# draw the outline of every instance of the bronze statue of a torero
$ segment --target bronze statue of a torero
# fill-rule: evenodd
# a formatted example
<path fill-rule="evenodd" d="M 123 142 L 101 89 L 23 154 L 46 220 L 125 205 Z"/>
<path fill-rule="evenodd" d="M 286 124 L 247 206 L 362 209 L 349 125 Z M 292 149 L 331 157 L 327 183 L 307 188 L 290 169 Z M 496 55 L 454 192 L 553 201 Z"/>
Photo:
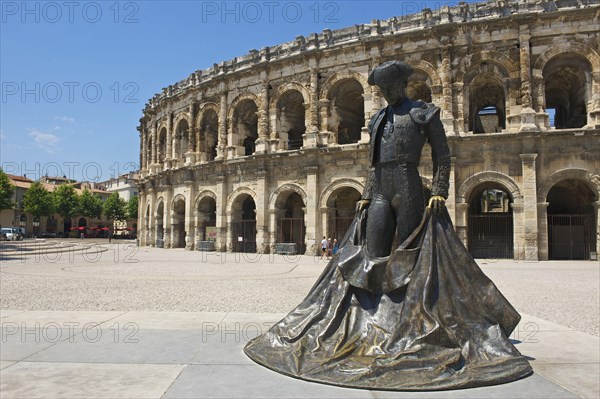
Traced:
<path fill-rule="evenodd" d="M 357 212 L 369 206 L 366 230 L 367 247 L 370 255 L 376 257 L 389 256 L 395 236 L 398 242 L 403 242 L 419 224 L 423 215 L 424 205 L 422 183 L 418 170 L 422 150 L 425 142 L 429 142 L 432 149 L 434 175 L 432 189 L 432 195 L 429 204 L 434 211 L 440 212 L 448 195 L 450 163 L 450 154 L 443 126 L 439 116 L 439 108 L 432 104 L 408 99 L 406 93 L 408 78 L 412 73 L 412 66 L 400 61 L 388 61 L 375 68 L 368 77 L 369 84 L 378 86 L 387 102 L 388 106 L 380 110 L 371 120 L 368 127 L 370 134 L 369 160 L 370 166 L 362 199 L 357 204 Z"/>

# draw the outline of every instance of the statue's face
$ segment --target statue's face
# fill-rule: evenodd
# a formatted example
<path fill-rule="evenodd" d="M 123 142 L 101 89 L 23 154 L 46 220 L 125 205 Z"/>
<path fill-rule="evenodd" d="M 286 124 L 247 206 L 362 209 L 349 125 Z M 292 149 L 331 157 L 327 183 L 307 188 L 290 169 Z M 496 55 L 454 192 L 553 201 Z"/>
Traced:
<path fill-rule="evenodd" d="M 384 86 L 380 86 L 381 93 L 384 97 L 389 105 L 395 106 L 400 104 L 405 97 L 406 87 L 406 80 L 402 79 L 399 79 L 395 81 L 388 83 Z"/>

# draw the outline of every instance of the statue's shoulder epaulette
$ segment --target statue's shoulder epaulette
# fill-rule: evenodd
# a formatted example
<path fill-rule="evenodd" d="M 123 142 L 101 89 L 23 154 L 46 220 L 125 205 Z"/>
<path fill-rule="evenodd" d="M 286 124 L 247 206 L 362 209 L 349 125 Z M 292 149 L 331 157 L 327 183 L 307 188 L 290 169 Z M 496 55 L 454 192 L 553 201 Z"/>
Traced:
<path fill-rule="evenodd" d="M 415 123 L 420 124 L 428 124 L 435 114 L 440 111 L 440 108 L 431 103 L 427 103 L 422 101 L 413 101 L 412 107 L 409 113 L 411 118 Z"/>

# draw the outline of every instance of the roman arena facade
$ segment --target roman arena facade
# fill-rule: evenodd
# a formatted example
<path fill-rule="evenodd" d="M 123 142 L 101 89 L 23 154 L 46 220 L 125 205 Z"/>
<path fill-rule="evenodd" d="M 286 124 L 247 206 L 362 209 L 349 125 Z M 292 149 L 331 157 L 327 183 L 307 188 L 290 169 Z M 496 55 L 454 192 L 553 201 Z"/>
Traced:
<path fill-rule="evenodd" d="M 295 41 L 261 49 L 193 73 L 150 99 L 140 120 L 140 169 L 139 238 L 141 245 L 206 250 L 267 253 L 291 251 L 314 254 L 323 236 L 341 239 L 354 216 L 354 205 L 362 193 L 367 168 L 368 120 L 385 102 L 377 88 L 367 85 L 367 76 L 374 67 L 387 60 L 401 59 L 415 68 L 408 87 L 409 97 L 438 104 L 453 158 L 447 206 L 459 236 L 474 256 L 523 260 L 568 259 L 591 259 L 600 247 L 598 231 L 600 200 L 600 0 L 514 1 L 498 0 L 433 10 L 306 36 L 298 36 Z M 425 191 L 430 183 L 432 166 L 427 145 L 420 166 Z"/>

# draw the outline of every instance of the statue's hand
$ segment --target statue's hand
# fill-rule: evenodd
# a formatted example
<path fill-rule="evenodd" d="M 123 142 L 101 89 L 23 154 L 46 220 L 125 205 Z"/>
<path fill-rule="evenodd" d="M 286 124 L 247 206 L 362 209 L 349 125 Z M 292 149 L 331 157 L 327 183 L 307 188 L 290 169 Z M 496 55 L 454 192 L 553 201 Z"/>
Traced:
<path fill-rule="evenodd" d="M 428 208 L 429 208 L 436 214 L 438 214 L 442 213 L 445 206 L 445 199 L 441 196 L 437 196 L 437 195 L 431 197 L 428 204 Z"/>
<path fill-rule="evenodd" d="M 363 200 L 359 200 L 356 204 L 356 205 L 355 209 L 356 213 L 360 213 L 360 212 L 368 207 L 370 203 L 370 200 L 364 199 Z"/>

